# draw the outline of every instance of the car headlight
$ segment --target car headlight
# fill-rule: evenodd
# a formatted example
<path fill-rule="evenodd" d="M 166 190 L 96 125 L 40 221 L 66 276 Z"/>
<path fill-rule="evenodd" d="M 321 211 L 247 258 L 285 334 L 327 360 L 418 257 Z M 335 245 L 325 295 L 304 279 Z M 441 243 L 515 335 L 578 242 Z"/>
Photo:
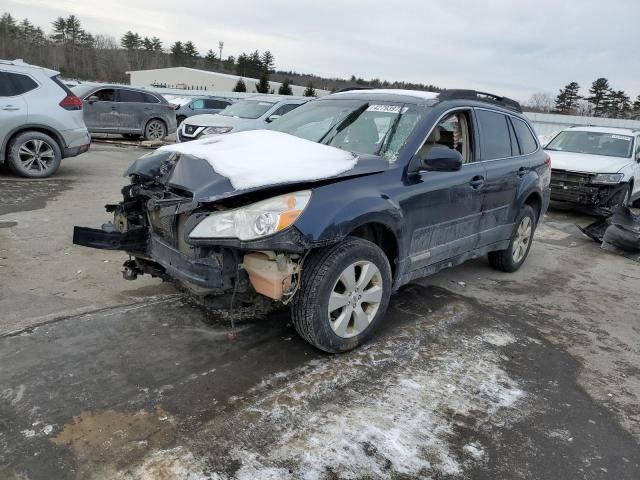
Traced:
<path fill-rule="evenodd" d="M 276 197 L 232 210 L 216 212 L 209 215 L 200 222 L 188 236 L 193 239 L 218 238 L 237 238 L 241 240 L 250 240 L 270 235 L 286 228 L 294 223 L 304 210 L 311 196 L 311 190 L 306 190 Z"/>
<path fill-rule="evenodd" d="M 591 179 L 591 184 L 615 184 L 620 183 L 624 175 L 621 173 L 614 173 L 612 174 L 598 174 L 594 175 Z"/>
<path fill-rule="evenodd" d="M 203 132 L 204 135 L 215 134 L 222 134 L 230 132 L 232 129 L 232 127 L 217 127 L 213 126 L 215 127 L 207 127 Z"/>

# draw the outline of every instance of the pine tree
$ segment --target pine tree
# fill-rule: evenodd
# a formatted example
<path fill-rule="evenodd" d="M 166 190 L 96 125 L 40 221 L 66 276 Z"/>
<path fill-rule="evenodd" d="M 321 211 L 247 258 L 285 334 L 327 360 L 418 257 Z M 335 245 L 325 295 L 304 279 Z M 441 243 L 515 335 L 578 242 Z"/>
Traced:
<path fill-rule="evenodd" d="M 627 118 L 631 111 L 631 103 L 630 98 L 622 89 L 617 91 L 612 91 L 609 96 L 609 106 L 608 115 L 614 118 Z"/>
<path fill-rule="evenodd" d="M 275 60 L 273 56 L 270 51 L 266 50 L 262 55 L 261 58 L 262 68 L 266 70 L 270 73 L 274 73 Z"/>
<path fill-rule="evenodd" d="M 173 66 L 179 66 L 183 63 L 184 57 L 184 49 L 183 45 L 181 41 L 176 41 L 170 48 L 171 60 Z"/>
<path fill-rule="evenodd" d="M 184 45 L 184 62 L 189 66 L 193 66 L 198 58 L 199 58 L 199 54 L 195 46 L 191 41 L 187 41 Z"/>
<path fill-rule="evenodd" d="M 120 41 L 121 47 L 129 51 L 137 50 L 144 46 L 145 49 L 147 49 L 146 41 L 148 41 L 150 47 L 150 41 L 146 36 L 143 42 L 138 34 L 131 31 L 127 31 L 122 37 Z"/>
<path fill-rule="evenodd" d="M 316 92 L 311 81 L 310 83 L 309 81 L 308 85 L 303 94 L 306 97 L 314 97 L 316 96 Z"/>
<path fill-rule="evenodd" d="M 258 93 L 267 94 L 270 92 L 269 75 L 267 71 L 266 70 L 261 74 L 260 79 L 258 84 L 256 84 L 256 92 Z"/>
<path fill-rule="evenodd" d="M 580 85 L 576 82 L 571 82 L 562 89 L 556 99 L 556 111 L 565 114 L 570 114 L 574 112 L 580 99 L 582 98 L 579 94 Z"/>
<path fill-rule="evenodd" d="M 640 94 L 639 94 L 633 104 L 632 109 L 632 117 L 635 119 L 640 119 Z"/>
<path fill-rule="evenodd" d="M 599 78 L 593 82 L 589 92 L 591 95 L 585 99 L 593 105 L 593 115 L 597 117 L 602 116 L 607 112 L 610 90 L 609 81 L 605 78 Z"/>
<path fill-rule="evenodd" d="M 227 59 L 222 62 L 223 64 L 223 69 L 229 71 L 233 71 L 236 65 L 236 60 L 234 56 L 228 56 Z"/>
<path fill-rule="evenodd" d="M 218 59 L 216 53 L 212 50 L 210 49 L 204 58 L 204 63 L 206 68 L 210 69 L 214 69 L 218 63 Z"/>
<path fill-rule="evenodd" d="M 52 39 L 59 43 L 66 43 L 67 39 L 66 20 L 62 17 L 58 17 L 52 24 L 53 30 Z"/>
<path fill-rule="evenodd" d="M 246 92 L 246 85 L 243 79 L 241 77 L 236 84 L 232 91 L 235 92 Z"/>
<path fill-rule="evenodd" d="M 285 78 L 283 81 L 282 85 L 280 86 L 278 90 L 278 94 L 283 95 L 293 95 L 293 92 L 290 86 L 290 82 L 289 78 Z"/>

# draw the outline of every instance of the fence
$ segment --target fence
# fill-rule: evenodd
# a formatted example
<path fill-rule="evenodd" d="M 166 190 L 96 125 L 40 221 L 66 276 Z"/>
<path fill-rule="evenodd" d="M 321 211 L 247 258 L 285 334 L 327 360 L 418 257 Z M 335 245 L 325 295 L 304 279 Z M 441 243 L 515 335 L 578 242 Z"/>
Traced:
<path fill-rule="evenodd" d="M 640 120 L 617 119 L 613 118 L 593 117 L 577 116 L 539 113 L 525 112 L 526 117 L 531 121 L 536 132 L 539 137 L 548 137 L 553 136 L 560 131 L 573 126 L 595 126 L 625 128 L 640 129 Z"/>

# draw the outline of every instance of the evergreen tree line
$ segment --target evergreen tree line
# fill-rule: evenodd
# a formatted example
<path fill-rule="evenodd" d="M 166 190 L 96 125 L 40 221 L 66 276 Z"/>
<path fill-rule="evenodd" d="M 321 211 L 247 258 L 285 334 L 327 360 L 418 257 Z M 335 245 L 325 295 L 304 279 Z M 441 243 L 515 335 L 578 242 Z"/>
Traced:
<path fill-rule="evenodd" d="M 275 93 L 269 85 L 270 80 L 282 83 L 277 93 L 291 94 L 290 84 L 307 85 L 306 95 L 314 96 L 316 88 L 334 91 L 345 87 L 356 86 L 380 88 L 406 88 L 420 90 L 441 91 L 438 87 L 429 84 L 384 81 L 379 79 L 366 80 L 352 75 L 350 79 L 328 78 L 289 71 L 279 71 L 275 69 L 275 58 L 270 51 L 246 53 L 219 59 L 219 54 L 211 48 L 202 55 L 191 41 L 177 41 L 167 46 L 157 36 L 147 37 L 129 30 L 118 40 L 111 36 L 88 33 L 82 26 L 78 16 L 59 17 L 53 21 L 48 32 L 32 23 L 27 19 L 19 20 L 5 12 L 0 18 L 0 58 L 9 59 L 21 58 L 27 62 L 60 71 L 64 77 L 85 80 L 126 83 L 129 79 L 125 72 L 131 70 L 164 68 L 174 66 L 183 66 L 238 75 L 247 78 L 259 78 L 259 82 L 249 89 L 267 93 Z M 247 91 L 247 84 L 243 81 L 236 86 L 241 91 Z"/>
<path fill-rule="evenodd" d="M 571 115 L 582 115 L 600 117 L 628 119 L 640 119 L 640 94 L 633 102 L 630 96 L 623 90 L 617 90 L 611 87 L 607 78 L 602 77 L 593 81 L 587 95 L 581 95 L 579 82 L 571 82 L 561 89 L 555 98 L 548 94 L 538 93 L 532 96 L 527 105 L 530 110 L 545 112 L 550 112 Z"/>

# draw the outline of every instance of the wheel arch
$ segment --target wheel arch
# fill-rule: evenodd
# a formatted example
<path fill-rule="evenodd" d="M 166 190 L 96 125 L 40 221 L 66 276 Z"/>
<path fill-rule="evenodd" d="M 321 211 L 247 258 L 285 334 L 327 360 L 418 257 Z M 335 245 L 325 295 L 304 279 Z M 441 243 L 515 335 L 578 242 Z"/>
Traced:
<path fill-rule="evenodd" d="M 66 147 L 62 135 L 56 130 L 47 126 L 39 124 L 28 124 L 24 125 L 21 125 L 12 130 L 5 138 L 0 148 L 0 163 L 6 162 L 6 155 L 8 147 L 13 140 L 20 134 L 33 131 L 42 133 L 51 136 L 57 144 L 63 156 Z"/>
<path fill-rule="evenodd" d="M 397 264 L 399 257 L 399 243 L 397 238 L 392 229 L 383 223 L 374 221 L 371 221 L 358 226 L 348 233 L 348 236 L 353 236 L 370 241 L 375 244 L 385 253 L 390 265 L 393 279 L 396 275 Z"/>
<path fill-rule="evenodd" d="M 522 205 L 529 205 L 533 210 L 536 217 L 536 223 L 539 223 L 542 211 L 542 197 L 537 191 L 533 191 L 527 196 Z"/>

